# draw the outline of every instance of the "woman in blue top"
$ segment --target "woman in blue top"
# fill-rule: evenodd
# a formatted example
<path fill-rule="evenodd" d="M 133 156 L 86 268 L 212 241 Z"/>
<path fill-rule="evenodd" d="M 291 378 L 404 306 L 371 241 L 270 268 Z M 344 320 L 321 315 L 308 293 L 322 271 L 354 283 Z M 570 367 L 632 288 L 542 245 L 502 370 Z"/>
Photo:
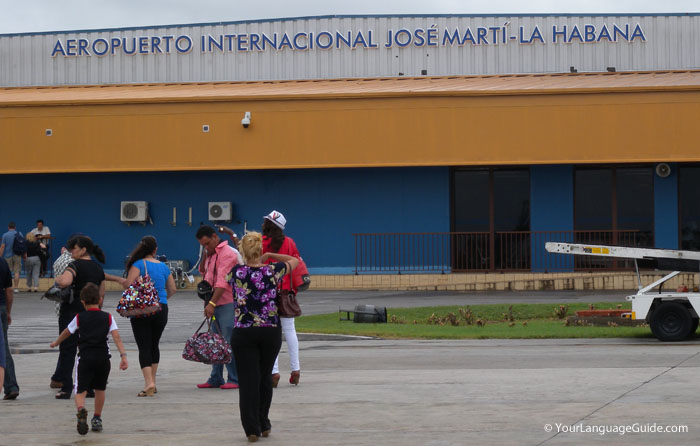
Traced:
<path fill-rule="evenodd" d="M 138 393 L 138 397 L 152 396 L 156 391 L 156 375 L 160 358 L 159 343 L 162 334 L 167 323 L 168 313 L 168 300 L 176 291 L 176 285 L 169 268 L 163 263 L 156 259 L 157 245 L 156 239 L 152 236 L 145 236 L 132 252 L 126 266 L 128 272 L 127 279 L 123 282 L 125 290 L 141 275 L 149 274 L 157 291 L 162 310 L 154 315 L 142 318 L 130 318 L 133 333 L 139 350 L 139 362 L 145 381 L 144 390 Z"/>

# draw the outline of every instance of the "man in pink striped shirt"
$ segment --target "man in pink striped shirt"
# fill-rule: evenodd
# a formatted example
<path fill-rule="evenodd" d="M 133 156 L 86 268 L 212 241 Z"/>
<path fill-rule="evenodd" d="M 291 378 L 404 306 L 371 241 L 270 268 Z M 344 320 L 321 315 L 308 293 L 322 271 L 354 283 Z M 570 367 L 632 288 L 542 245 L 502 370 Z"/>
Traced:
<path fill-rule="evenodd" d="M 201 226 L 196 233 L 196 238 L 204 249 L 205 254 L 200 265 L 200 271 L 203 277 L 213 287 L 213 294 L 208 302 L 205 302 L 204 315 L 209 318 L 213 316 L 211 331 L 222 335 L 230 342 L 234 326 L 235 313 L 232 288 L 227 282 L 226 277 L 235 264 L 241 263 L 240 254 L 225 241 L 221 240 L 213 226 Z M 200 388 L 210 388 L 233 389 L 238 388 L 238 378 L 233 356 L 230 363 L 225 364 L 228 376 L 226 381 L 223 377 L 224 364 L 213 364 L 209 379 L 204 383 L 196 385 Z"/>

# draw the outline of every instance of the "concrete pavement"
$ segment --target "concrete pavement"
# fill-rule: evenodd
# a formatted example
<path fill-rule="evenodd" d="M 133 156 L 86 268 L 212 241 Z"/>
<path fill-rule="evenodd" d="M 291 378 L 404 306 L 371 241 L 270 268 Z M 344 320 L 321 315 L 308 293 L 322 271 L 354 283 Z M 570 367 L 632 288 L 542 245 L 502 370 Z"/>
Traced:
<path fill-rule="evenodd" d="M 561 340 L 406 341 L 308 336 L 300 337 L 302 372 L 300 386 L 292 387 L 283 379 L 274 395 L 271 413 L 273 434 L 259 444 L 280 445 L 549 445 L 582 444 L 686 445 L 700 442 L 700 422 L 695 412 L 700 402 L 700 341 L 664 344 L 652 339 Z M 20 398 L 15 402 L 0 401 L 0 445 L 69 444 L 124 444 L 183 445 L 209 443 L 246 444 L 238 416 L 236 390 L 199 390 L 194 385 L 206 379 L 209 367 L 180 359 L 182 344 L 201 321 L 201 304 L 190 294 L 184 293 L 171 300 L 170 321 L 163 342 L 157 394 L 154 398 L 136 398 L 142 384 L 135 347 L 126 320 L 118 319 L 130 356 L 130 370 L 120 372 L 115 357 L 103 417 L 106 430 L 81 437 L 76 433 L 73 401 L 56 401 L 47 385 L 58 354 L 46 348 L 57 332 L 52 305 L 32 295 L 19 295 L 13 315 L 15 321 L 9 332 L 21 388 Z M 395 302 L 453 301 L 494 299 L 494 295 L 429 295 L 361 294 L 323 295 L 309 292 L 302 297 L 302 307 L 308 314 L 322 308 L 359 303 L 396 306 Z M 634 433 L 674 425 L 687 426 L 687 433 Z M 630 430 L 626 434 L 571 433 L 566 430 Z M 288 379 L 288 360 L 284 343 L 281 363 Z M 518 299 L 549 299 L 561 301 L 555 296 L 527 295 Z M 116 295 L 109 295 L 105 307 L 114 308 Z M 597 301 L 602 299 L 568 295 L 559 297 Z M 515 293 L 505 293 L 497 299 L 516 299 Z"/>

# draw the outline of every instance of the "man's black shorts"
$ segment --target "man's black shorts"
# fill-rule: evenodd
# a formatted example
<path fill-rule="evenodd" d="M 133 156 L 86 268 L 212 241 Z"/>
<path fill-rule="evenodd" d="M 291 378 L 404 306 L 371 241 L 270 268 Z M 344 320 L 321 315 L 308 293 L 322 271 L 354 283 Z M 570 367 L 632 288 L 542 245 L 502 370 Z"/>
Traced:
<path fill-rule="evenodd" d="M 111 367 L 111 363 L 109 358 L 93 358 L 89 357 L 78 357 L 76 389 L 76 393 L 81 393 L 92 389 L 97 390 L 105 390 Z"/>

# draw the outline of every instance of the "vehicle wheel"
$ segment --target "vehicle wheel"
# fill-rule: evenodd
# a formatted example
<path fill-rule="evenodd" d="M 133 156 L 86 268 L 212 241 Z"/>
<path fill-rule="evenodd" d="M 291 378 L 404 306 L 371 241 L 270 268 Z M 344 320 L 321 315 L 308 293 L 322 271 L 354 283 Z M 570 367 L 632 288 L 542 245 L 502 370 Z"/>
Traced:
<path fill-rule="evenodd" d="M 178 282 L 178 285 L 180 289 L 182 289 L 186 288 L 187 284 L 186 280 L 183 278 L 182 280 Z"/>
<path fill-rule="evenodd" d="M 650 323 L 651 330 L 655 337 L 661 341 L 680 341 L 685 339 L 692 333 L 693 319 L 688 308 L 681 304 L 673 302 L 665 302 L 658 306 L 654 311 L 651 318 Z"/>

